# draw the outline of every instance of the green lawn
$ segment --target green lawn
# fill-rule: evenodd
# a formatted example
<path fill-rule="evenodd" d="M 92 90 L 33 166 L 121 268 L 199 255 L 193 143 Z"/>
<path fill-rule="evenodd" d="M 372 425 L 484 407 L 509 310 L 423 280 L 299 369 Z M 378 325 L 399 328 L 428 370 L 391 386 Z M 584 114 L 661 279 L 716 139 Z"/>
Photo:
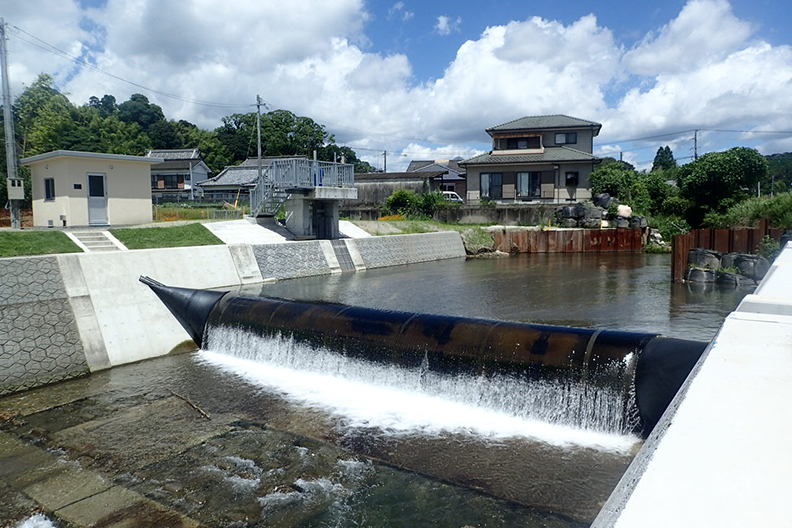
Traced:
<path fill-rule="evenodd" d="M 211 245 L 220 245 L 224 243 L 208 230 L 200 223 L 189 224 L 189 225 L 169 227 L 133 228 L 112 229 L 109 231 L 129 249 L 140 249 Z"/>
<path fill-rule="evenodd" d="M 0 231 L 0 257 L 26 256 L 48 254 L 81 252 L 82 250 L 63 233 L 58 231 Z"/>

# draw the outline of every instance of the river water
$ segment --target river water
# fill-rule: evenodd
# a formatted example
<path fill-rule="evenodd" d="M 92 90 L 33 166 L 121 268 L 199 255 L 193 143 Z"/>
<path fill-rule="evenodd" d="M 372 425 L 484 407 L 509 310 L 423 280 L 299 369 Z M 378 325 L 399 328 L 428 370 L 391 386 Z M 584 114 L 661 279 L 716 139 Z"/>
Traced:
<path fill-rule="evenodd" d="M 570 526 L 591 521 L 642 443 L 637 437 L 607 427 L 607 413 L 621 413 L 618 404 L 600 406 L 593 421 L 573 423 L 549 418 L 560 408 L 607 400 L 599 393 L 554 382 L 529 387 L 516 380 L 457 378 L 426 380 L 423 372 L 353 362 L 331 351 L 304 347 L 287 339 L 254 336 L 220 327 L 209 331 L 207 351 L 200 353 L 199 361 L 280 397 L 292 407 L 290 412 L 321 417 L 312 437 L 335 437 L 335 443 L 356 453 L 443 482 L 478 491 L 523 507 L 524 526 Z M 693 287 L 671 283 L 669 255 L 607 255 L 549 254 L 490 259 L 457 259 L 362 272 L 285 281 L 246 289 L 245 294 L 358 305 L 373 308 L 595 328 L 654 332 L 671 337 L 705 341 L 712 339 L 723 319 L 750 290 Z M 440 494 L 405 508 L 412 515 L 439 507 L 445 499 Z M 438 521 L 438 526 L 457 526 L 462 517 Z M 396 489 L 378 494 L 378 501 L 400 495 Z M 398 516 L 377 521 L 400 525 Z"/>
<path fill-rule="evenodd" d="M 311 348 L 286 338 L 253 336 L 231 328 L 210 328 L 207 350 L 128 365 L 0 400 L 0 412 L 46 400 L 15 432 L 23 437 L 39 430 L 37 441 L 68 461 L 74 455 L 82 464 L 115 476 L 113 481 L 210 526 L 259 527 L 431 526 L 457 528 L 468 526 L 583 527 L 591 522 L 642 444 L 640 439 L 609 424 L 607 400 L 598 391 L 546 380 L 526 385 L 519 379 L 452 377 L 352 360 L 329 350 Z M 670 282 L 670 258 L 666 255 L 517 255 L 499 259 L 457 259 L 348 274 L 290 280 L 247 288 L 245 294 L 334 302 L 375 308 L 597 328 L 656 332 L 672 337 L 709 341 L 725 317 L 750 290 L 698 289 Z M 571 423 L 560 409 L 596 401 L 597 419 Z M 212 420 L 201 419 L 177 394 L 185 397 L 210 413 Z"/>
<path fill-rule="evenodd" d="M 347 274 L 286 281 L 266 285 L 259 291 L 263 295 L 304 300 L 317 300 L 384 309 L 604 329 L 653 332 L 669 337 L 705 341 L 713 337 L 724 319 L 750 290 L 670 282 L 670 255 L 618 254 L 523 254 L 506 258 L 480 259 L 456 259 Z"/>

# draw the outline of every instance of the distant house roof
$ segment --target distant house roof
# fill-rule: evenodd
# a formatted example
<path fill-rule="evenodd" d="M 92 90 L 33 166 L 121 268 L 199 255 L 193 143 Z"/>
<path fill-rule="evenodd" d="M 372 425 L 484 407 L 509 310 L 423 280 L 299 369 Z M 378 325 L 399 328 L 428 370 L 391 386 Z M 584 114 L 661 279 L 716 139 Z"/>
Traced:
<path fill-rule="evenodd" d="M 122 161 L 127 161 L 142 162 L 152 164 L 163 162 L 162 158 L 141 156 L 101 153 L 80 151 L 58 150 L 42 154 L 25 158 L 20 160 L 21 164 L 26 165 L 59 157 L 88 158 Z"/>
<path fill-rule="evenodd" d="M 202 165 L 207 172 L 211 172 L 208 166 L 204 163 L 199 149 L 176 149 L 146 150 L 146 157 L 157 157 L 166 161 L 152 166 L 152 171 L 157 172 L 181 170 L 188 170 L 192 167 Z"/>
<path fill-rule="evenodd" d="M 543 153 L 513 154 L 498 154 L 486 153 L 460 162 L 461 165 L 502 164 L 536 163 L 581 162 L 599 162 L 600 158 L 579 150 L 564 146 L 558 147 L 546 147 Z"/>
<path fill-rule="evenodd" d="M 583 127 L 595 127 L 594 135 L 599 134 L 602 124 L 561 114 L 556 115 L 528 116 L 521 118 L 486 129 L 487 133 L 498 132 L 513 131 L 531 129 L 553 129 Z"/>
<path fill-rule="evenodd" d="M 238 165 L 227 167 L 216 176 L 207 180 L 197 182 L 198 185 L 204 188 L 219 187 L 255 187 L 258 177 L 258 158 L 248 158 Z M 266 170 L 273 161 L 279 159 L 304 159 L 306 156 L 272 156 L 272 157 L 261 157 L 262 170 Z"/>
<path fill-rule="evenodd" d="M 431 165 L 435 163 L 433 160 L 412 160 L 408 166 L 406 172 L 413 172 L 419 169 L 428 165 Z"/>
<path fill-rule="evenodd" d="M 441 172 L 443 179 L 451 181 L 456 180 L 461 180 L 465 179 L 466 169 L 462 168 L 457 160 L 450 160 L 446 161 L 440 161 L 430 162 L 430 164 L 421 166 L 413 172 Z"/>
<path fill-rule="evenodd" d="M 200 149 L 194 148 L 190 149 L 158 149 L 146 150 L 146 156 L 161 158 L 167 161 L 176 160 L 194 160 L 201 159 Z"/>

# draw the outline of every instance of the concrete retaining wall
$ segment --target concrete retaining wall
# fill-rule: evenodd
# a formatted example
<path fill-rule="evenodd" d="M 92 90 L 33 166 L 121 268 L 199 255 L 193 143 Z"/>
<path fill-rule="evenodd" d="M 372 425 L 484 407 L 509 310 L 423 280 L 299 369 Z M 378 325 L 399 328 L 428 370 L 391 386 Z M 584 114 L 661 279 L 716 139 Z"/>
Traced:
<path fill-rule="evenodd" d="M 339 260 L 330 241 L 307 241 L 272 245 L 227 245 L 0 259 L 0 395 L 79 376 L 94 371 L 167 354 L 185 341 L 191 343 L 189 336 L 153 293 L 138 281 L 139 275 L 147 275 L 165 284 L 193 288 L 223 288 L 263 282 L 268 279 L 286 279 L 340 272 Z M 459 233 L 447 232 L 343 240 L 356 270 L 466 256 Z"/>

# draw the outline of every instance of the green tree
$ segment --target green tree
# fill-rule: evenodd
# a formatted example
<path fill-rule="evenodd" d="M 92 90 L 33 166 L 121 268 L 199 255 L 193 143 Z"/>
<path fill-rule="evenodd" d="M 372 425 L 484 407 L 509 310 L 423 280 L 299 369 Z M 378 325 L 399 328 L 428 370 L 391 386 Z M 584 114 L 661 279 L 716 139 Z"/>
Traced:
<path fill-rule="evenodd" d="M 736 147 L 723 152 L 707 153 L 698 159 L 679 168 L 677 175 L 677 181 L 681 197 L 689 200 L 693 205 L 689 211 L 688 221 L 695 226 L 700 226 L 708 213 L 722 214 L 731 206 L 755 193 L 757 183 L 767 177 L 768 161 L 754 149 L 743 147 Z"/>
<path fill-rule="evenodd" d="M 121 121 L 138 123 L 144 131 L 147 131 L 153 124 L 164 120 L 164 114 L 161 108 L 157 105 L 149 102 L 148 98 L 141 94 L 132 94 L 129 100 L 118 105 L 118 114 Z"/>
<path fill-rule="evenodd" d="M 651 172 L 654 172 L 658 170 L 671 170 L 676 168 L 677 164 L 672 151 L 668 145 L 664 147 L 659 147 L 653 162 Z"/>
<path fill-rule="evenodd" d="M 637 173 L 633 170 L 625 168 L 617 162 L 614 163 L 602 164 L 590 174 L 590 183 L 592 191 L 597 194 L 606 193 L 621 200 L 627 199 L 631 188 L 634 182 L 637 178 Z"/>

